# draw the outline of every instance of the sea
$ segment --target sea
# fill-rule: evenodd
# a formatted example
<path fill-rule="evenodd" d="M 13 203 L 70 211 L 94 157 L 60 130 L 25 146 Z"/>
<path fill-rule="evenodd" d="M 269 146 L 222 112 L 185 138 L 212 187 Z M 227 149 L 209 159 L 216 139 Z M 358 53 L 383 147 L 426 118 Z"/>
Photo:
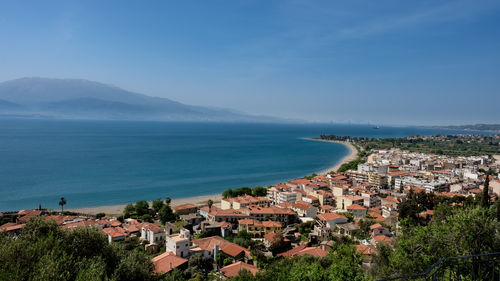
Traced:
<path fill-rule="evenodd" d="M 66 208 L 73 208 L 121 204 L 166 197 L 181 198 L 220 193 L 228 188 L 267 186 L 321 171 L 333 166 L 349 153 L 348 148 L 342 144 L 311 141 L 306 138 L 327 134 L 372 137 L 399 137 L 406 136 L 463 133 L 458 131 L 409 127 L 396 127 L 382 126 L 377 130 L 371 125 L 327 124 L 275 124 L 189 123 L 140 121 L 86 121 L 39 119 L 0 119 L 0 211 L 4 211 L 43 207 L 58 209 L 59 198 L 65 197 L 67 202 Z"/>

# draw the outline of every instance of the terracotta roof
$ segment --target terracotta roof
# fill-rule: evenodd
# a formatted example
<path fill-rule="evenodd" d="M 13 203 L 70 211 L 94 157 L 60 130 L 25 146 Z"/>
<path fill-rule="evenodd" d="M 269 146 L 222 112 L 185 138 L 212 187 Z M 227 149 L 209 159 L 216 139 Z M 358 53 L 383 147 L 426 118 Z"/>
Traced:
<path fill-rule="evenodd" d="M 348 210 L 366 210 L 366 208 L 362 206 L 361 206 L 358 204 L 353 204 L 347 207 Z"/>
<path fill-rule="evenodd" d="M 298 179 L 290 180 L 289 183 L 292 184 L 301 185 L 305 185 L 311 183 L 311 181 L 304 178 L 300 178 L 302 179 Z"/>
<path fill-rule="evenodd" d="M 62 225 L 62 229 L 66 229 L 71 230 L 80 227 L 97 227 L 98 225 L 95 221 L 89 220 L 85 220 L 83 221 L 69 223 Z"/>
<path fill-rule="evenodd" d="M 375 253 L 376 249 L 373 245 L 357 245 L 356 248 L 356 252 L 363 255 L 373 255 Z"/>
<path fill-rule="evenodd" d="M 254 275 L 260 270 L 256 267 L 252 265 L 247 264 L 243 262 L 240 261 L 233 264 L 231 264 L 220 269 L 221 272 L 227 277 L 231 277 L 238 276 L 240 270 L 244 269 L 249 271 Z"/>
<path fill-rule="evenodd" d="M 110 220 L 109 223 L 112 227 L 117 227 L 122 225 L 122 223 L 120 221 L 116 220 Z"/>
<path fill-rule="evenodd" d="M 264 235 L 264 239 L 265 239 L 272 243 L 275 243 L 281 235 L 278 233 L 274 232 L 270 232 Z"/>
<path fill-rule="evenodd" d="M 307 247 L 307 245 L 308 244 L 304 243 L 286 252 L 278 254 L 278 256 L 289 257 L 291 257 L 295 255 L 299 252 L 301 251 Z"/>
<path fill-rule="evenodd" d="M 273 227 L 278 228 L 282 227 L 281 223 L 277 221 L 263 221 L 262 224 L 265 227 Z"/>
<path fill-rule="evenodd" d="M 41 210 L 34 209 L 30 209 L 28 210 L 22 210 L 18 211 L 18 215 L 21 216 L 26 216 L 24 215 L 31 216 L 39 216 L 43 213 L 42 212 Z"/>
<path fill-rule="evenodd" d="M 376 243 L 380 242 L 384 242 L 388 243 L 392 241 L 392 239 L 384 235 L 378 235 L 374 237 L 374 239 L 376 242 Z"/>
<path fill-rule="evenodd" d="M 152 231 L 154 233 L 155 233 L 159 232 L 163 230 L 163 229 L 164 228 L 159 225 L 151 223 L 146 223 L 148 222 L 144 223 L 143 223 L 141 228 Z"/>
<path fill-rule="evenodd" d="M 347 219 L 345 216 L 335 213 L 327 213 L 323 214 L 319 214 L 318 213 L 317 218 L 323 221 L 328 221 L 340 218 Z"/>
<path fill-rule="evenodd" d="M 261 207 L 253 205 L 247 207 L 247 211 L 251 214 L 268 214 L 287 215 L 296 215 L 294 214 L 296 213 L 291 210 L 284 208 L 280 208 L 275 206 L 265 207 Z"/>
<path fill-rule="evenodd" d="M 104 228 L 102 231 L 113 238 L 124 237 L 128 236 L 127 235 L 126 231 L 123 228 L 119 227 L 107 227 L 109 228 Z"/>
<path fill-rule="evenodd" d="M 26 225 L 25 224 L 7 223 L 0 226 L 0 232 L 7 232 L 17 230 L 22 228 Z"/>
<path fill-rule="evenodd" d="M 174 253 L 170 252 L 166 252 L 162 254 L 157 256 L 152 259 L 152 263 L 154 264 L 154 272 L 158 274 L 166 273 L 188 262 L 188 260 L 177 256 Z"/>
<path fill-rule="evenodd" d="M 197 205 L 188 203 L 186 204 L 178 205 L 172 208 L 175 211 L 183 210 L 187 209 L 196 208 L 196 206 Z"/>
<path fill-rule="evenodd" d="M 370 226 L 370 230 L 374 230 L 375 229 L 384 227 L 379 223 L 375 223 L 377 224 L 374 224 Z"/>
<path fill-rule="evenodd" d="M 311 255 L 317 257 L 323 257 L 327 256 L 327 252 L 318 247 L 308 247 L 298 252 L 297 255 Z"/>
<path fill-rule="evenodd" d="M 293 204 L 292 206 L 295 208 L 303 210 L 307 210 L 313 206 L 308 203 L 303 201 L 299 201 L 299 202 Z"/>
<path fill-rule="evenodd" d="M 334 209 L 334 207 L 330 205 L 325 205 L 321 206 L 321 209 L 326 210 L 330 210 Z"/>
<path fill-rule="evenodd" d="M 354 195 L 345 195 L 342 197 L 349 199 L 353 201 L 363 200 L 363 197 L 362 196 Z"/>
<path fill-rule="evenodd" d="M 234 257 L 240 254 L 242 251 L 249 255 L 250 255 L 250 251 L 238 245 L 225 240 L 219 236 L 214 236 L 193 240 L 193 244 L 197 245 L 200 249 L 208 251 L 212 251 L 215 245 L 219 246 L 220 250 L 229 255 Z"/>
<path fill-rule="evenodd" d="M 280 254 L 277 256 L 291 257 L 297 255 L 310 255 L 318 257 L 323 257 L 327 256 L 327 252 L 318 247 L 307 247 L 307 244 L 302 244 L 286 252 Z"/>

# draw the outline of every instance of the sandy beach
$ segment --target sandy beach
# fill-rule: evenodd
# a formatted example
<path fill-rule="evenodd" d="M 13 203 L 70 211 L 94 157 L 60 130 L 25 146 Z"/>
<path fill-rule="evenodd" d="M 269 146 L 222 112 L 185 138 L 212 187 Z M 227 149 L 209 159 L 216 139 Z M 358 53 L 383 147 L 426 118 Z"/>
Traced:
<path fill-rule="evenodd" d="M 122 214 L 124 209 L 127 204 L 122 204 L 118 205 L 100 206 L 70 209 L 67 211 L 72 211 L 81 213 L 90 214 L 104 213 L 108 215 L 118 215 Z M 218 194 L 207 195 L 175 199 L 172 199 L 171 206 L 176 207 L 174 206 L 190 203 L 198 205 L 205 205 L 209 199 L 213 200 L 216 203 L 213 205 L 219 205 L 217 204 L 222 198 L 221 192 Z M 323 171 L 320 171 L 318 174 L 324 175 L 332 171 L 335 171 L 343 164 L 356 159 L 357 155 L 357 150 L 352 144 L 348 142 L 329 140 L 324 140 L 308 138 L 308 140 L 326 142 L 331 142 L 343 144 L 349 148 L 349 154 L 343 158 L 342 158 L 340 162 L 333 166 Z"/>
<path fill-rule="evenodd" d="M 335 165 L 325 170 L 319 172 L 318 174 L 323 175 L 324 175 L 330 172 L 338 170 L 342 164 L 349 162 L 356 159 L 358 154 L 356 147 L 354 147 L 350 142 L 331 140 L 326 140 L 318 139 L 308 138 L 308 140 L 324 142 L 337 143 L 342 144 L 348 147 L 349 149 L 349 154 L 343 158 Z"/>
<path fill-rule="evenodd" d="M 80 213 L 91 214 L 104 213 L 108 215 L 118 215 L 122 214 L 124 209 L 127 204 L 119 204 L 121 205 L 98 206 L 94 207 L 90 207 L 70 209 L 68 211 L 78 212 Z M 214 205 L 222 199 L 222 194 L 214 194 L 212 195 L 207 195 L 191 197 L 186 198 L 172 199 L 171 204 L 169 204 L 173 207 L 184 204 L 189 203 L 200 205 L 205 205 L 207 201 L 210 199 L 216 203 Z"/>

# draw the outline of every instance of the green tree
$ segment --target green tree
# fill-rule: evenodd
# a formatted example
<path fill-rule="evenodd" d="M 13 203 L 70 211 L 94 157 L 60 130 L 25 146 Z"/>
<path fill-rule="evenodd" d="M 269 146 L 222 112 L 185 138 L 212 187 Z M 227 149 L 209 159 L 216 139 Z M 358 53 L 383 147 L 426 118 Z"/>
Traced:
<path fill-rule="evenodd" d="M 209 211 L 211 211 L 211 208 L 214 202 L 210 199 L 207 201 L 208 208 L 209 206 Z"/>
<path fill-rule="evenodd" d="M 489 173 L 488 173 L 484 176 L 486 177 L 485 180 L 483 189 L 481 197 L 481 206 L 484 208 L 489 208 L 490 203 L 489 190 Z"/>
<path fill-rule="evenodd" d="M 226 189 L 222 194 L 222 195 L 224 199 L 231 198 L 233 197 L 233 190 L 230 188 Z"/>
<path fill-rule="evenodd" d="M 146 214 L 149 214 L 149 205 L 147 201 L 143 200 L 136 202 L 135 207 L 135 211 L 138 216 L 142 216 Z"/>
<path fill-rule="evenodd" d="M 63 197 L 62 196 L 58 204 L 61 206 L 61 213 L 65 212 L 63 210 L 65 204 L 66 206 L 66 202 L 67 203 L 65 198 Z"/>
<path fill-rule="evenodd" d="M 123 214 L 124 218 L 128 218 L 133 214 L 136 212 L 135 209 L 135 208 L 133 204 L 127 204 L 124 209 Z"/>
<path fill-rule="evenodd" d="M 162 208 L 164 204 L 162 199 L 160 198 L 153 200 L 152 203 L 152 208 L 156 214 L 157 213 L 158 213 L 161 208 Z"/>
<path fill-rule="evenodd" d="M 166 197 L 165 199 L 165 203 L 168 205 L 170 205 L 171 202 L 171 198 L 170 197 Z"/>
<path fill-rule="evenodd" d="M 252 195 L 255 196 L 266 196 L 267 194 L 267 188 L 261 186 L 257 186 L 252 189 Z"/>
<path fill-rule="evenodd" d="M 162 224 L 164 224 L 167 222 L 172 221 L 176 219 L 176 217 L 171 208 L 169 205 L 166 204 L 162 206 L 162 207 L 158 213 L 158 217 Z"/>

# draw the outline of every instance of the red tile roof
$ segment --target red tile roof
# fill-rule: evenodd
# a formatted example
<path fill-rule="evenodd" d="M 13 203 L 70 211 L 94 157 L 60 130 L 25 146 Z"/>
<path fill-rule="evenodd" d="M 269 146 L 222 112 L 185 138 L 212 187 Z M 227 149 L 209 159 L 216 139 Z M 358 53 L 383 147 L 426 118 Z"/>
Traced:
<path fill-rule="evenodd" d="M 376 249 L 373 245 L 357 245 L 356 248 L 356 252 L 363 255 L 373 255 L 375 253 Z"/>
<path fill-rule="evenodd" d="M 231 264 L 220 269 L 221 272 L 227 277 L 231 277 L 238 276 L 240 271 L 244 269 L 249 271 L 254 275 L 260 270 L 256 267 L 252 265 L 247 264 L 243 262 L 240 261 L 233 264 Z"/>
<path fill-rule="evenodd" d="M 384 227 L 379 223 L 375 223 L 377 224 L 374 224 L 370 226 L 370 230 L 374 230 L 375 229 Z"/>
<path fill-rule="evenodd" d="M 188 209 L 196 208 L 196 206 L 197 205 L 188 203 L 186 204 L 178 205 L 172 208 L 174 211 L 178 211 Z"/>
<path fill-rule="evenodd" d="M 152 263 L 154 264 L 154 272 L 158 274 L 161 274 L 166 273 L 188 262 L 188 260 L 177 256 L 174 253 L 170 252 L 166 252 L 162 254 L 157 256 L 152 259 Z"/>
<path fill-rule="evenodd" d="M 233 257 L 237 256 L 242 252 L 250 256 L 250 251 L 236 244 L 230 242 L 226 240 L 219 236 L 211 236 L 213 237 L 208 237 L 195 240 L 192 241 L 193 243 L 203 250 L 209 251 L 213 250 L 215 245 L 218 245 L 221 251 Z"/>
<path fill-rule="evenodd" d="M 353 204 L 347 207 L 348 210 L 366 210 L 366 208 L 362 206 L 361 206 L 358 204 Z"/>
<path fill-rule="evenodd" d="M 340 218 L 347 219 L 345 216 L 335 213 L 327 213 L 323 214 L 319 214 L 318 213 L 317 218 L 323 221 L 328 221 Z"/>

